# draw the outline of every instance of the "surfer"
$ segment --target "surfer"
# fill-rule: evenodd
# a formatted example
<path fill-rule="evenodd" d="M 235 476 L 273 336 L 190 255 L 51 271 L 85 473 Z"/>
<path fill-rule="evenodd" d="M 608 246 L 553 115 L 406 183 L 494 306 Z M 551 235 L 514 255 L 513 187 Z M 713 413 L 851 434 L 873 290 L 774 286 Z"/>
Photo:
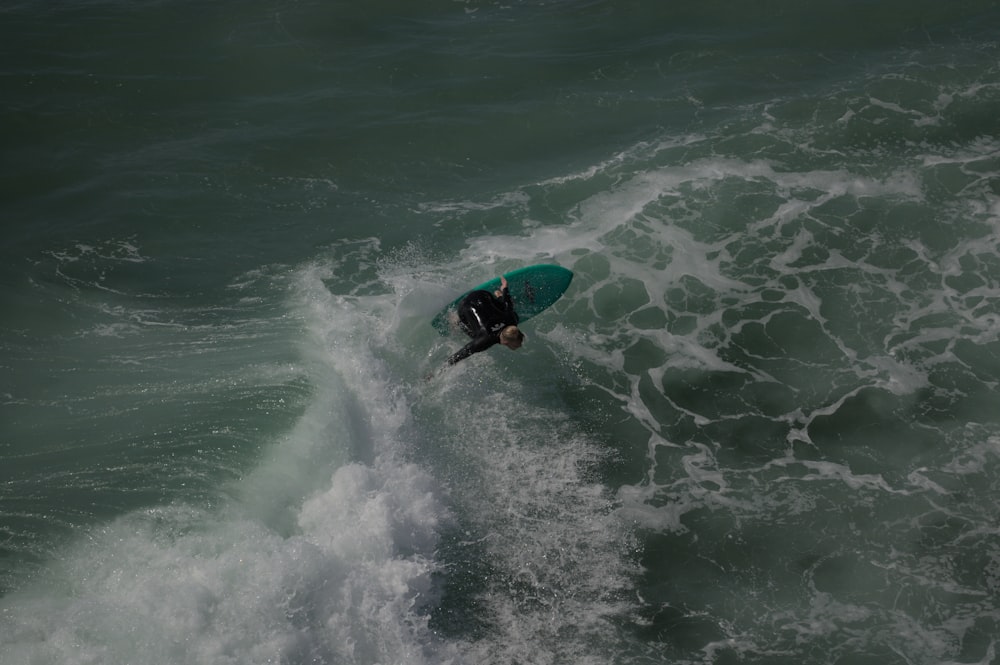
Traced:
<path fill-rule="evenodd" d="M 501 275 L 501 288 L 494 293 L 484 290 L 471 291 L 459 304 L 457 316 L 459 327 L 473 339 L 448 359 L 448 364 L 453 365 L 475 353 L 483 351 L 497 344 L 501 344 L 512 350 L 520 349 L 525 337 L 517 326 L 519 320 L 510 295 L 506 278 Z"/>

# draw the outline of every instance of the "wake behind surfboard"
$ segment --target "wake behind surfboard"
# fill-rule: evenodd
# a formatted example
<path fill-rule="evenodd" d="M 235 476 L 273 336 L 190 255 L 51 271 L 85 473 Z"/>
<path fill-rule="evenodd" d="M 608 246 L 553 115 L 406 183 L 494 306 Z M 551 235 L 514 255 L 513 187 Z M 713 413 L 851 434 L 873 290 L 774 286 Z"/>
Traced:
<path fill-rule="evenodd" d="M 504 275 L 508 282 L 508 287 L 521 323 L 542 312 L 556 302 L 567 289 L 573 277 L 572 271 L 557 265 L 547 264 L 541 264 L 517 269 Z M 447 335 L 453 330 L 448 317 L 457 310 L 459 304 L 468 293 L 478 290 L 494 291 L 500 287 L 500 280 L 498 276 L 465 292 L 446 306 L 432 319 L 431 324 L 441 335 Z"/>

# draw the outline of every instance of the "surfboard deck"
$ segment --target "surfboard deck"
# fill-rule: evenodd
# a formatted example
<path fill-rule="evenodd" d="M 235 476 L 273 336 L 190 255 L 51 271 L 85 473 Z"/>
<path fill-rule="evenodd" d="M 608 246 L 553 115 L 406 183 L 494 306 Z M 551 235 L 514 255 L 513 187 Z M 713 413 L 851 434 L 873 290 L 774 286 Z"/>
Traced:
<path fill-rule="evenodd" d="M 542 312 L 556 302 L 567 289 L 573 277 L 572 271 L 557 265 L 547 264 L 540 264 L 517 269 L 504 275 L 508 282 L 508 287 L 520 322 L 526 321 Z M 476 290 L 486 290 L 492 292 L 500 288 L 500 278 L 497 277 L 468 290 L 447 305 L 432 319 L 431 324 L 441 335 L 448 335 L 455 329 L 449 319 L 451 314 L 457 312 L 458 305 L 466 295 Z"/>

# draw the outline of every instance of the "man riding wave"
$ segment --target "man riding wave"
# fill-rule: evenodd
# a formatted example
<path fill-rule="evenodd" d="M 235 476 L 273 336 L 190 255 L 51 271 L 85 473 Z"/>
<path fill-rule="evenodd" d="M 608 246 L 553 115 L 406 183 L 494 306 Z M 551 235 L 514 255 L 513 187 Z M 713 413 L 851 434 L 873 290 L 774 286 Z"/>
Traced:
<path fill-rule="evenodd" d="M 517 327 L 519 318 L 516 312 L 510 295 L 506 278 L 501 276 L 501 289 L 493 293 L 483 290 L 472 291 L 459 303 L 457 316 L 459 326 L 472 340 L 448 359 L 448 364 L 453 365 L 460 361 L 495 345 L 500 344 L 512 350 L 520 348 L 526 336 Z"/>

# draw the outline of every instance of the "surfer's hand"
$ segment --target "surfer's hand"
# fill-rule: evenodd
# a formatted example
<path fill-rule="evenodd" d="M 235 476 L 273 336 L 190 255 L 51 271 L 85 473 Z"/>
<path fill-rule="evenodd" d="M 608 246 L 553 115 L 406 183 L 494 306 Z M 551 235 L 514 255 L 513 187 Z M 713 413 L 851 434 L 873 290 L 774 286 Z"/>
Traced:
<path fill-rule="evenodd" d="M 501 292 L 507 290 L 508 288 L 508 283 L 506 279 L 503 275 L 500 276 L 501 288 Z"/>

